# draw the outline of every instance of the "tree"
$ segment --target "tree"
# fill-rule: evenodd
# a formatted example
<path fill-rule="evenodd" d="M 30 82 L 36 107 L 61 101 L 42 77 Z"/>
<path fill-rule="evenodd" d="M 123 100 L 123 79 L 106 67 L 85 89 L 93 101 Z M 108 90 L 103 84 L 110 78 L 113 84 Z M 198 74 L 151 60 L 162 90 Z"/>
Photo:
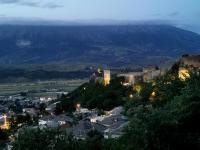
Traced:
<path fill-rule="evenodd" d="M 46 106 L 46 104 L 45 103 L 41 103 L 40 102 L 39 107 L 40 112 L 45 112 Z"/>
<path fill-rule="evenodd" d="M 148 102 L 152 92 L 153 92 L 153 88 L 152 83 L 143 83 L 142 86 L 140 94 L 141 97 L 143 102 Z"/>
<path fill-rule="evenodd" d="M 168 90 L 164 91 L 161 86 L 160 89 L 163 90 L 163 94 L 170 92 L 174 92 L 173 96 L 167 100 L 161 105 L 156 105 L 153 107 L 146 106 L 142 106 L 138 104 L 139 109 L 135 110 L 131 117 L 131 122 L 128 127 L 125 134 L 122 138 L 123 140 L 123 144 L 129 145 L 124 149 L 147 150 L 171 150 L 182 149 L 184 150 L 189 149 L 193 149 L 195 150 L 200 148 L 200 142 L 199 144 L 200 134 L 200 123 L 196 120 L 200 119 L 200 72 L 196 72 L 191 74 L 191 78 L 184 82 L 184 86 L 177 91 L 178 94 L 174 93 L 176 92 L 174 87 L 181 87 L 179 82 L 172 82 L 173 86 L 169 86 Z M 161 99 L 160 94 L 157 99 Z M 128 143 L 132 143 L 130 146 Z"/>
<path fill-rule="evenodd" d="M 8 138 L 8 135 L 4 130 L 0 129 L 0 141 L 5 140 L 9 139 Z"/>

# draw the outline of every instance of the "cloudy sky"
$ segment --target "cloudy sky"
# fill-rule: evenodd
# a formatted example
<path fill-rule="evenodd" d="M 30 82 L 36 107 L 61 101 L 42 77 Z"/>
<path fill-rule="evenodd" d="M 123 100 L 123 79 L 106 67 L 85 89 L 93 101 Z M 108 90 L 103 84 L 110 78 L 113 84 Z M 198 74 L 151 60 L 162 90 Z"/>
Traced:
<path fill-rule="evenodd" d="M 80 20 L 103 19 L 122 20 L 168 20 L 177 23 L 178 25 L 187 27 L 200 32 L 200 0 L 0 0 L 0 19 L 15 18 L 35 19 L 56 20 L 61 20 L 65 21 Z"/>

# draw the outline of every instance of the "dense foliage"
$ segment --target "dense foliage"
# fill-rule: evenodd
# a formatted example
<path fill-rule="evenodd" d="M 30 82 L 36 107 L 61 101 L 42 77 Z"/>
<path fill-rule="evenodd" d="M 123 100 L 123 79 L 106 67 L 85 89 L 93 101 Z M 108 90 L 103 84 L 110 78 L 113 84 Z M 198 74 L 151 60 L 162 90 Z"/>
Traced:
<path fill-rule="evenodd" d="M 8 139 L 8 133 L 5 131 L 1 129 L 0 130 L 0 149 L 3 149 L 5 146 Z"/>
<path fill-rule="evenodd" d="M 123 105 L 126 101 L 126 99 L 130 94 L 132 91 L 130 87 L 125 87 L 120 83 L 125 79 L 115 77 L 108 86 L 104 86 L 103 84 L 99 83 L 90 82 L 84 84 L 74 91 L 66 96 L 61 97 L 61 104 L 58 104 L 57 110 L 64 110 L 69 112 L 75 109 L 75 104 L 80 103 L 82 107 L 85 107 L 90 109 L 99 108 L 97 109 L 109 110 L 117 106 Z"/>
<path fill-rule="evenodd" d="M 154 88 L 155 88 L 157 95 L 150 104 L 149 102 L 143 104 L 140 100 L 130 103 L 126 107 L 127 112 L 130 116 L 131 122 L 128 127 L 126 133 L 122 138 L 124 144 L 130 145 L 124 149 L 139 149 L 166 150 L 189 149 L 200 149 L 200 123 L 196 120 L 200 120 L 200 72 L 196 72 L 191 74 L 191 78 L 186 81 L 181 81 L 177 78 L 171 74 L 167 74 L 164 78 L 158 80 Z"/>
<path fill-rule="evenodd" d="M 95 131 L 88 133 L 88 138 L 85 140 L 78 140 L 76 139 L 72 136 L 63 132 L 56 130 L 44 130 L 46 129 L 40 130 L 39 128 L 37 129 L 27 129 L 20 133 L 18 139 L 14 144 L 14 146 L 13 150 L 25 150 L 23 149 L 30 150 L 81 150 L 79 149 L 86 150 L 92 150 L 96 149 L 97 150 L 101 150 L 103 146 L 104 147 L 111 147 L 109 140 L 105 142 L 105 141 L 99 133 Z"/>

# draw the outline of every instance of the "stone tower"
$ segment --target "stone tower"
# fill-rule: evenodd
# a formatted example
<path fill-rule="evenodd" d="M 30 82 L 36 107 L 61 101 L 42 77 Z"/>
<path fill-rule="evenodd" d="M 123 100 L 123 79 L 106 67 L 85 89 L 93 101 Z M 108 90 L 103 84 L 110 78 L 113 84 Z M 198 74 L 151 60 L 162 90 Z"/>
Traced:
<path fill-rule="evenodd" d="M 104 70 L 104 85 L 106 86 L 110 84 L 111 77 L 110 70 Z"/>

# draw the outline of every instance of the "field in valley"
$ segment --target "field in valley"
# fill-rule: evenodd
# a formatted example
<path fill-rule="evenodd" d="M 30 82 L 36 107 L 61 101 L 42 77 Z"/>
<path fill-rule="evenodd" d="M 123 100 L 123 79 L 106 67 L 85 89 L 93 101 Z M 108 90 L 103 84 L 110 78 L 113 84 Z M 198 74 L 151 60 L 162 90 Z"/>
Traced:
<path fill-rule="evenodd" d="M 41 81 L 29 82 L 11 83 L 0 83 L 0 96 L 12 95 L 17 94 L 21 92 L 30 92 L 28 93 L 32 96 L 43 96 L 47 95 L 52 92 L 56 91 L 69 92 L 73 90 L 82 84 L 88 81 L 86 80 L 88 79 L 79 79 L 77 80 L 57 80 Z M 49 91 L 51 92 L 46 92 Z"/>

